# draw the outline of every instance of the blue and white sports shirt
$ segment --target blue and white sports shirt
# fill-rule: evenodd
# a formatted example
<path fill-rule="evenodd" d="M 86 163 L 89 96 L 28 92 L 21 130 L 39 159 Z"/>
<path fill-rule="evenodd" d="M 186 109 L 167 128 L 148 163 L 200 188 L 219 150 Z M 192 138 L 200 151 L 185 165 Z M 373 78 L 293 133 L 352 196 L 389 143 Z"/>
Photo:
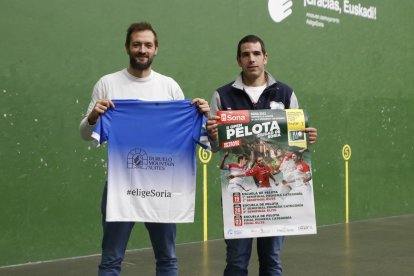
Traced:
<path fill-rule="evenodd" d="M 106 221 L 133 221 L 175 223 L 194 221 L 196 169 L 196 144 L 200 141 L 200 137 L 204 135 L 202 128 L 204 116 L 199 112 L 197 107 L 188 100 L 154 102 L 150 101 L 128 100 L 112 100 L 116 108 L 111 108 L 101 116 L 96 125 L 92 137 L 100 143 L 108 141 L 108 189 L 106 217 Z"/>

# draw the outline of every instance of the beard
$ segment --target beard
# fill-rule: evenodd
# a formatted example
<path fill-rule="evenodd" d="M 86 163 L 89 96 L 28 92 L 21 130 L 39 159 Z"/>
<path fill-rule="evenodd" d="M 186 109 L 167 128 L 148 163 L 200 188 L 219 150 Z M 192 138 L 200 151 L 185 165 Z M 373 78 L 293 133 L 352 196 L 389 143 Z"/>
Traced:
<path fill-rule="evenodd" d="M 135 57 L 136 56 L 134 56 L 130 54 L 129 56 L 130 58 L 130 66 L 135 69 L 141 71 L 148 69 L 151 65 L 153 61 L 153 56 L 152 58 L 148 57 L 148 61 L 143 63 L 137 61 Z"/>

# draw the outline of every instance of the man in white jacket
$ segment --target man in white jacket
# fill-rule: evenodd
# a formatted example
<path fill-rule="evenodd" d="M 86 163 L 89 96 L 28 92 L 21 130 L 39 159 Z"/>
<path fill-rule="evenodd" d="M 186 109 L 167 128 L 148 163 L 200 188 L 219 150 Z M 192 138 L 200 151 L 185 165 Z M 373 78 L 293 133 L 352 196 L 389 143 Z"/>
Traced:
<path fill-rule="evenodd" d="M 92 97 L 86 115 L 80 123 L 80 132 L 83 140 L 92 140 L 91 134 L 98 118 L 110 108 L 114 106 L 113 99 L 135 99 L 153 101 L 165 101 L 184 100 L 184 95 L 179 85 L 171 78 L 153 71 L 151 67 L 152 62 L 158 51 L 157 35 L 150 24 L 145 22 L 131 24 L 127 31 L 125 47 L 130 60 L 129 67 L 120 71 L 102 77 L 96 84 L 93 90 Z M 106 209 L 107 187 L 105 186 L 102 201 L 102 221 L 103 227 L 102 256 L 99 268 L 99 275 L 119 275 L 126 248 L 134 222 L 106 222 Z M 145 225 L 150 236 L 156 260 L 156 275 L 178 275 L 178 268 L 175 247 L 176 227 L 175 223 L 150 223 L 146 222 Z M 199 111 L 208 116 L 209 110 L 208 102 L 203 99 L 197 98 L 191 102 L 198 106 Z"/>

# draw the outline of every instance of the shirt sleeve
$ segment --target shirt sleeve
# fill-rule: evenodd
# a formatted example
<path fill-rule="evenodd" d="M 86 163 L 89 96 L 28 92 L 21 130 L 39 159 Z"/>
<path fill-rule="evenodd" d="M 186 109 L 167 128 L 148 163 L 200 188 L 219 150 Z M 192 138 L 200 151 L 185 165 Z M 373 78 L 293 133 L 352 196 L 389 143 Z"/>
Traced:
<path fill-rule="evenodd" d="M 290 99 L 290 109 L 299 109 L 299 105 L 298 100 L 294 92 L 293 91 Z"/>
<path fill-rule="evenodd" d="M 112 108 L 108 110 L 105 113 L 100 116 L 92 132 L 91 136 L 97 146 L 107 141 L 109 136 L 109 133 L 111 125 L 113 110 Z"/>
<path fill-rule="evenodd" d="M 218 111 L 222 110 L 221 101 L 220 102 L 220 97 L 217 91 L 216 90 L 213 94 L 210 104 L 210 114 L 214 116 L 216 115 Z"/>
<path fill-rule="evenodd" d="M 306 173 L 309 172 L 310 172 L 310 168 L 309 168 L 308 164 L 307 164 L 303 162 L 302 162 L 301 166 L 302 164 L 302 172 Z"/>
<path fill-rule="evenodd" d="M 222 110 L 221 101 L 220 102 L 220 97 L 217 91 L 216 90 L 213 94 L 210 104 L 210 113 L 213 117 L 214 116 L 216 115 L 218 111 Z M 212 141 L 210 138 L 210 143 L 211 149 L 214 153 L 215 152 L 219 151 L 220 147 L 219 146 L 219 141 Z"/>
<path fill-rule="evenodd" d="M 173 79 L 171 77 L 171 87 L 174 101 L 175 100 L 184 100 L 185 98 L 184 94 L 181 88 L 177 82 Z"/>
<path fill-rule="evenodd" d="M 206 128 L 206 118 L 204 115 L 200 114 L 198 115 L 202 117 L 201 120 L 202 120 L 201 129 L 200 127 L 196 127 L 195 130 L 200 132 L 197 135 L 195 132 L 195 139 L 201 147 L 207 150 L 211 150 L 211 147 Z"/>
<path fill-rule="evenodd" d="M 79 128 L 82 139 L 86 141 L 90 141 L 94 139 L 91 137 L 93 129 L 94 129 L 95 125 L 90 125 L 87 118 L 90 113 L 93 109 L 97 100 L 105 98 L 104 91 L 105 91 L 104 87 L 105 87 L 103 79 L 101 78 L 95 85 L 92 93 L 91 100 L 88 106 L 87 110 L 83 119 L 81 120 Z"/>
<path fill-rule="evenodd" d="M 245 175 L 248 176 L 253 176 L 256 172 L 258 167 L 254 167 L 256 168 L 251 169 L 247 171 L 246 171 Z"/>

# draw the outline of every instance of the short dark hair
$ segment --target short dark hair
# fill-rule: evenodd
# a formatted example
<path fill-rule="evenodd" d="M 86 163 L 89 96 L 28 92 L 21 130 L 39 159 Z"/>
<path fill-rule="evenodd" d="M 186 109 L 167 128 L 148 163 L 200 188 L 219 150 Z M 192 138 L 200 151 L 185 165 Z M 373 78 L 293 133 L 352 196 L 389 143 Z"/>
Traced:
<path fill-rule="evenodd" d="M 147 31 L 147 30 L 151 31 L 154 35 L 155 38 L 154 39 L 155 47 L 158 47 L 158 43 L 157 34 L 153 28 L 152 27 L 150 23 L 146 22 L 140 22 L 136 23 L 132 23 L 127 30 L 126 38 L 125 42 L 125 46 L 128 48 L 131 40 L 131 34 L 134 32 Z"/>
<path fill-rule="evenodd" d="M 259 159 L 263 160 L 264 163 L 264 158 L 261 156 L 260 156 L 256 158 L 256 162 L 258 162 L 258 158 Z"/>
<path fill-rule="evenodd" d="M 294 151 L 293 154 L 294 154 L 298 157 L 296 158 L 302 159 L 302 153 L 299 151 Z"/>
<path fill-rule="evenodd" d="M 241 161 L 239 160 L 246 159 L 247 161 L 247 156 L 243 154 L 237 157 L 239 158 L 237 159 L 239 163 Z"/>
<path fill-rule="evenodd" d="M 239 41 L 237 51 L 237 58 L 240 58 L 241 54 L 241 45 L 245 43 L 255 43 L 259 42 L 261 45 L 262 53 L 265 54 L 266 54 L 265 45 L 262 39 L 255 35 L 248 35 L 244 37 Z"/>

